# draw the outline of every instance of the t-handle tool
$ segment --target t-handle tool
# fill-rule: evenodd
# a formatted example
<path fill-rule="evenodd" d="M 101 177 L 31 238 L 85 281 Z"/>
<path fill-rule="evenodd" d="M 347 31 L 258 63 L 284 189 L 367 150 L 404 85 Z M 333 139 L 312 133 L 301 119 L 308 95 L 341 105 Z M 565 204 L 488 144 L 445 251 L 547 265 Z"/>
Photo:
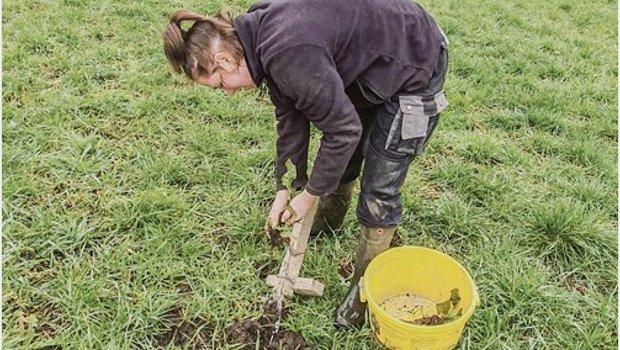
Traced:
<path fill-rule="evenodd" d="M 308 213 L 300 222 L 294 224 L 285 256 L 279 271 L 278 275 L 269 275 L 266 279 L 266 283 L 273 288 L 273 299 L 280 302 L 284 296 L 291 296 L 296 293 L 301 295 L 322 296 L 324 289 L 324 285 L 314 279 L 299 277 L 300 271 L 308 241 L 309 235 L 317 208 L 318 199 Z"/>

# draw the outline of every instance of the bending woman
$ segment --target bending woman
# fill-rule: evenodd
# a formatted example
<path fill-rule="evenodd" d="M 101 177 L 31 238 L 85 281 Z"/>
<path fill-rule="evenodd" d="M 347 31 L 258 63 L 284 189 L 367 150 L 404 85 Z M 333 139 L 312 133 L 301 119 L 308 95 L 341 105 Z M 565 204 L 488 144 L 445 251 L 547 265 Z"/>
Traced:
<path fill-rule="evenodd" d="M 361 174 L 361 188 L 357 205 L 357 218 L 361 226 L 355 264 L 355 271 L 348 294 L 336 311 L 336 324 L 345 327 L 360 326 L 364 323 L 365 305 L 359 301 L 358 281 L 371 259 L 387 248 L 401 219 L 400 189 L 413 159 L 423 151 L 439 120 L 440 113 L 447 105 L 443 90 L 448 61 L 447 40 L 431 16 L 417 4 L 406 0 L 268 0 L 256 4 L 245 14 L 232 19 L 223 14 L 210 18 L 183 9 L 174 13 L 164 34 L 164 49 L 169 62 L 175 70 L 200 84 L 232 94 L 240 88 L 254 88 L 264 83 L 268 87 L 275 110 L 278 137 L 275 198 L 269 216 L 272 225 L 300 220 L 318 199 L 319 203 L 312 232 L 333 231 L 340 227 L 350 202 L 355 181 Z M 298 174 L 292 185 L 304 190 L 289 202 L 297 216 L 285 210 L 289 197 L 282 180 L 289 158 L 295 166 Z M 307 167 L 310 122 L 322 132 L 320 147 L 309 177 Z M 181 25 L 186 20 L 194 24 L 186 32 Z"/>

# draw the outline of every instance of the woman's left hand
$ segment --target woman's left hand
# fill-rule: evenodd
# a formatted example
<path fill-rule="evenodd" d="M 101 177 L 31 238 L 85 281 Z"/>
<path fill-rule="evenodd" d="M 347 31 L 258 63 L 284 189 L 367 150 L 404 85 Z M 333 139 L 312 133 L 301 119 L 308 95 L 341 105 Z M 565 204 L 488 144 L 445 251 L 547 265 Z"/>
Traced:
<path fill-rule="evenodd" d="M 293 217 L 293 213 L 290 213 L 288 209 L 283 212 L 281 222 L 285 222 L 291 225 L 300 221 L 305 217 L 318 197 L 311 194 L 305 190 L 293 198 L 289 204 L 295 212 L 296 216 Z"/>

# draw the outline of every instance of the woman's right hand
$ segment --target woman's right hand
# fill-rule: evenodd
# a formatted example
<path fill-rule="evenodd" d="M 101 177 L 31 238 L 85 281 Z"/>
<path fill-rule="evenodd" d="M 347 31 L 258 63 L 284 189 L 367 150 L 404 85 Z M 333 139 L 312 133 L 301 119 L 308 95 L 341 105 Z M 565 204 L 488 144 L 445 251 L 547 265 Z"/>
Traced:
<path fill-rule="evenodd" d="M 282 217 L 283 212 L 285 211 L 289 201 L 289 195 L 288 190 L 285 189 L 277 191 L 269 216 L 269 222 L 272 228 L 276 227 L 281 223 L 280 221 Z"/>

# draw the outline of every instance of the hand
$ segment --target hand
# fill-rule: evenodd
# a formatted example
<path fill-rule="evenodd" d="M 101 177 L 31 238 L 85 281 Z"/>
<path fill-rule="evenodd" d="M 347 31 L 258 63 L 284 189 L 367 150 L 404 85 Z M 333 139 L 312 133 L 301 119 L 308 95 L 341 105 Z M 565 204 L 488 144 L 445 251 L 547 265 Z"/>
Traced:
<path fill-rule="evenodd" d="M 293 218 L 293 213 L 292 213 L 285 209 L 282 214 L 280 222 L 285 222 L 291 225 L 300 221 L 307 215 L 311 208 L 314 204 L 318 197 L 311 194 L 304 190 L 299 194 L 290 202 L 290 206 L 294 211 L 296 215 Z"/>
<path fill-rule="evenodd" d="M 276 194 L 276 196 L 271 209 L 269 216 L 269 222 L 272 228 L 276 227 L 280 224 L 282 217 L 283 213 L 285 210 L 289 200 L 290 196 L 287 190 L 279 190 Z"/>

